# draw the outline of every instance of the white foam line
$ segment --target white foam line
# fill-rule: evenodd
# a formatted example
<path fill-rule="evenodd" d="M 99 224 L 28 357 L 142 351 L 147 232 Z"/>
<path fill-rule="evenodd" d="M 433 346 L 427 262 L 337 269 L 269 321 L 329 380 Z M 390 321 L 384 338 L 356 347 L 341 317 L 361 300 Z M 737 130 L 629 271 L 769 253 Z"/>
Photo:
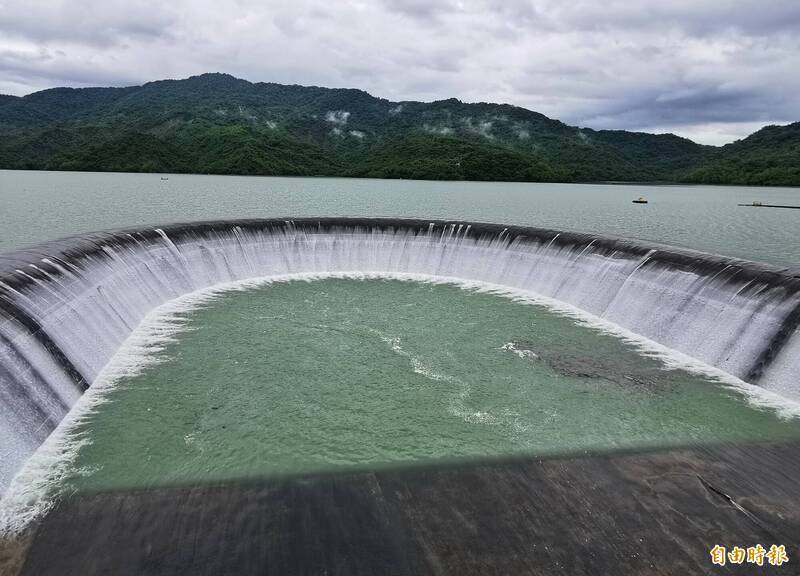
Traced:
<path fill-rule="evenodd" d="M 150 311 L 101 371 L 91 386 L 12 480 L 0 503 L 0 535 L 15 534 L 50 510 L 63 487 L 60 482 L 75 472 L 74 465 L 81 448 L 91 441 L 80 432 L 80 427 L 108 398 L 109 391 L 123 378 L 137 375 L 147 368 L 166 360 L 158 355 L 176 334 L 186 329 L 187 314 L 227 292 L 248 290 L 280 282 L 335 279 L 370 280 L 395 280 L 450 285 L 475 292 L 497 295 L 522 303 L 541 306 L 572 319 L 586 327 L 615 336 L 632 345 L 642 354 L 660 360 L 666 369 L 681 369 L 719 382 L 740 393 L 755 407 L 772 409 L 782 418 L 800 417 L 800 403 L 743 381 L 719 369 L 639 335 L 569 304 L 528 291 L 491 283 L 460 278 L 410 273 L 384 272 L 327 272 L 285 274 L 234 281 L 200 289 L 164 303 Z"/>

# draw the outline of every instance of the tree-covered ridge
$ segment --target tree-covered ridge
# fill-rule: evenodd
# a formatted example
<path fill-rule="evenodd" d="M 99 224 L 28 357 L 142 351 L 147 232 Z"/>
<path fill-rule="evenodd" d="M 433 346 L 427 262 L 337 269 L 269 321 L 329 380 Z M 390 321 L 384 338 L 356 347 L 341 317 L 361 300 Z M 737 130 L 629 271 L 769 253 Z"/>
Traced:
<path fill-rule="evenodd" d="M 725 146 L 713 152 L 706 161 L 688 174 L 687 181 L 718 184 L 731 183 L 761 185 L 782 185 L 795 186 L 800 185 L 800 121 L 786 126 L 767 126 L 744 139 Z"/>
<path fill-rule="evenodd" d="M 369 177 L 533 181 L 700 181 L 736 183 L 800 184 L 797 160 L 798 127 L 768 128 L 736 144 L 720 148 L 702 146 L 677 136 L 576 128 L 516 106 L 484 103 L 469 104 L 453 99 L 434 102 L 390 102 L 358 90 L 252 83 L 222 74 L 207 74 L 182 80 L 165 80 L 127 88 L 50 89 L 22 97 L 0 96 L 0 168 L 72 170 L 182 172 L 233 174 L 361 176 Z M 750 141 L 766 130 L 769 137 Z"/>

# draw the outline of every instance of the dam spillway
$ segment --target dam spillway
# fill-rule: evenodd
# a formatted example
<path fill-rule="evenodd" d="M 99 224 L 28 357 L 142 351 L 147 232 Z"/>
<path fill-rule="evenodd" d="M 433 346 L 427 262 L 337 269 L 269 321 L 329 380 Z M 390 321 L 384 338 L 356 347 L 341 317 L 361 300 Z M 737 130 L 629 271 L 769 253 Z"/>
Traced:
<path fill-rule="evenodd" d="M 191 292 L 221 284 L 262 277 L 309 273 L 412 274 L 487 283 L 532 292 L 570 305 L 789 399 L 800 400 L 800 334 L 800 280 L 795 273 L 763 265 L 647 243 L 525 227 L 418 220 L 360 219 L 319 219 L 223 221 L 104 232 L 75 237 L 0 256 L 0 434 L 3 450 L 0 490 L 4 490 L 24 461 L 49 435 L 144 317 L 159 305 Z"/>

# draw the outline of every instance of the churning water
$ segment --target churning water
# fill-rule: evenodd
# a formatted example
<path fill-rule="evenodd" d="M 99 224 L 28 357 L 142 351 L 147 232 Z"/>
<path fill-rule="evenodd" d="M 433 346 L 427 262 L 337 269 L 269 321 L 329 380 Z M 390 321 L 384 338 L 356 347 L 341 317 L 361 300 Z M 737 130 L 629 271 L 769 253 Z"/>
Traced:
<path fill-rule="evenodd" d="M 800 438 L 800 421 L 780 419 L 772 411 L 752 409 L 736 389 L 680 369 L 667 369 L 659 358 L 643 357 L 633 344 L 577 324 L 561 315 L 495 294 L 446 285 L 392 280 L 321 279 L 312 282 L 292 281 L 227 293 L 171 316 L 177 331 L 172 338 L 140 351 L 141 369 L 120 378 L 103 396 L 104 402 L 72 431 L 72 438 L 92 440 L 79 449 L 60 487 L 67 490 L 126 489 L 312 472 L 352 466 L 375 467 L 390 463 L 677 444 L 743 439 Z"/>

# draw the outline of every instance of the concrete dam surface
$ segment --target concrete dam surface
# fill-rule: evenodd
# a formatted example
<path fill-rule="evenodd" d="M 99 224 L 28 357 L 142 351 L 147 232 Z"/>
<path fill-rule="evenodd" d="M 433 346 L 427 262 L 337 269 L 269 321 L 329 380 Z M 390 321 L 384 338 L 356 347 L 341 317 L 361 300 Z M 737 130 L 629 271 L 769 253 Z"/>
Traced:
<path fill-rule="evenodd" d="M 190 486 L 144 491 L 98 493 L 68 497 L 54 510 L 26 545 L 28 559 L 20 573 L 24 576 L 182 574 L 208 575 L 287 574 L 417 575 L 422 574 L 516 574 L 580 576 L 632 574 L 795 574 L 800 532 L 800 508 L 794 480 L 800 472 L 800 450 L 797 443 L 700 448 L 591 457 L 511 460 L 470 465 L 429 467 L 240 484 Z M 759 543 L 768 550 L 771 543 L 784 544 L 790 562 L 776 567 L 765 557 L 762 565 L 711 565 L 710 549 L 715 545 L 749 547 Z M 776 478 L 776 469 L 791 480 Z"/>
<path fill-rule="evenodd" d="M 643 341 L 655 352 L 734 387 L 755 407 L 789 419 L 800 413 L 800 272 L 644 242 L 524 227 L 420 220 L 334 218 L 324 219 L 219 221 L 103 232 L 65 239 L 0 256 L 0 433 L 4 455 L 0 468 L 0 489 L 12 505 L 4 511 L 6 526 L 14 526 L 12 515 L 41 495 L 41 487 L 27 482 L 39 473 L 25 462 L 52 463 L 46 456 L 64 450 L 63 431 L 82 416 L 71 410 L 120 375 L 109 364 L 156 309 L 184 298 L 253 286 L 269 279 L 379 278 L 449 283 L 536 298 L 536 302 L 626 339 Z M 622 562 L 623 544 L 587 537 L 598 563 L 578 565 L 548 548 L 545 553 L 533 544 L 547 541 L 548 527 L 576 544 L 593 529 L 603 533 L 617 526 L 626 538 L 641 530 L 641 513 L 669 519 L 648 530 L 643 547 L 663 566 L 655 542 L 686 535 L 682 549 L 671 548 L 684 573 L 701 573 L 711 566 L 700 557 L 703 527 L 674 521 L 670 509 L 702 511 L 703 521 L 741 536 L 782 538 L 795 549 L 800 535 L 797 499 L 790 496 L 798 474 L 785 459 L 797 459 L 796 443 L 757 445 L 767 471 L 743 475 L 734 469 L 754 470 L 745 446 L 646 455 L 502 463 L 473 468 L 464 465 L 425 470 L 338 476 L 301 486 L 273 481 L 256 486 L 178 487 L 147 493 L 125 491 L 77 496 L 34 511 L 27 520 L 46 518 L 27 542 L 32 551 L 22 573 L 44 574 L 75 561 L 92 573 L 180 573 L 179 566 L 217 566 L 215 573 L 227 573 L 219 559 L 232 554 L 229 573 L 268 568 L 284 572 L 294 564 L 309 572 L 338 565 L 348 573 L 590 573 L 591 566 L 619 567 L 621 573 L 642 573 L 646 562 Z M 162 514 L 198 515 L 201 499 L 211 509 L 251 510 L 267 524 L 239 525 L 231 518 L 231 537 L 243 536 L 245 553 L 209 547 L 200 552 L 188 546 L 191 536 L 163 520 Z M 358 523 L 380 525 L 370 546 L 340 559 L 322 543 L 303 561 L 300 551 L 274 540 L 257 552 L 248 538 L 272 539 L 270 526 L 294 526 L 287 532 L 304 541 L 338 532 L 353 547 Z M 475 558 L 458 563 L 446 550 L 469 556 L 475 549 L 475 526 L 465 519 L 480 514 L 481 500 L 508 507 L 525 500 L 532 515 L 516 514 L 488 537 L 486 564 Z M 576 484 L 584 509 L 596 511 L 562 534 L 555 518 L 546 523 L 533 513 L 544 501 L 527 501 L 519 491 L 545 490 L 550 502 L 567 502 L 564 482 Z M 131 523 L 103 532 L 121 505 L 140 512 L 164 530 L 175 530 L 174 548 L 158 551 L 145 541 L 149 527 Z M 432 505 L 421 525 L 411 521 L 410 499 L 450 492 L 463 525 Z M 107 535 L 116 534 L 129 552 L 105 551 L 90 562 L 85 550 L 108 550 Z M 270 519 L 260 503 L 274 500 L 289 511 L 287 517 Z M 622 460 L 630 482 L 615 490 L 615 471 Z M 85 535 L 82 551 L 74 547 L 64 533 Z M 455 530 L 451 543 L 442 541 L 444 530 Z M 505 493 L 490 487 L 497 482 L 509 485 Z M 643 509 L 630 509 L 629 498 L 637 499 Z M 499 561 L 501 551 L 516 558 Z M 371 549 L 378 560 L 366 560 Z"/>

